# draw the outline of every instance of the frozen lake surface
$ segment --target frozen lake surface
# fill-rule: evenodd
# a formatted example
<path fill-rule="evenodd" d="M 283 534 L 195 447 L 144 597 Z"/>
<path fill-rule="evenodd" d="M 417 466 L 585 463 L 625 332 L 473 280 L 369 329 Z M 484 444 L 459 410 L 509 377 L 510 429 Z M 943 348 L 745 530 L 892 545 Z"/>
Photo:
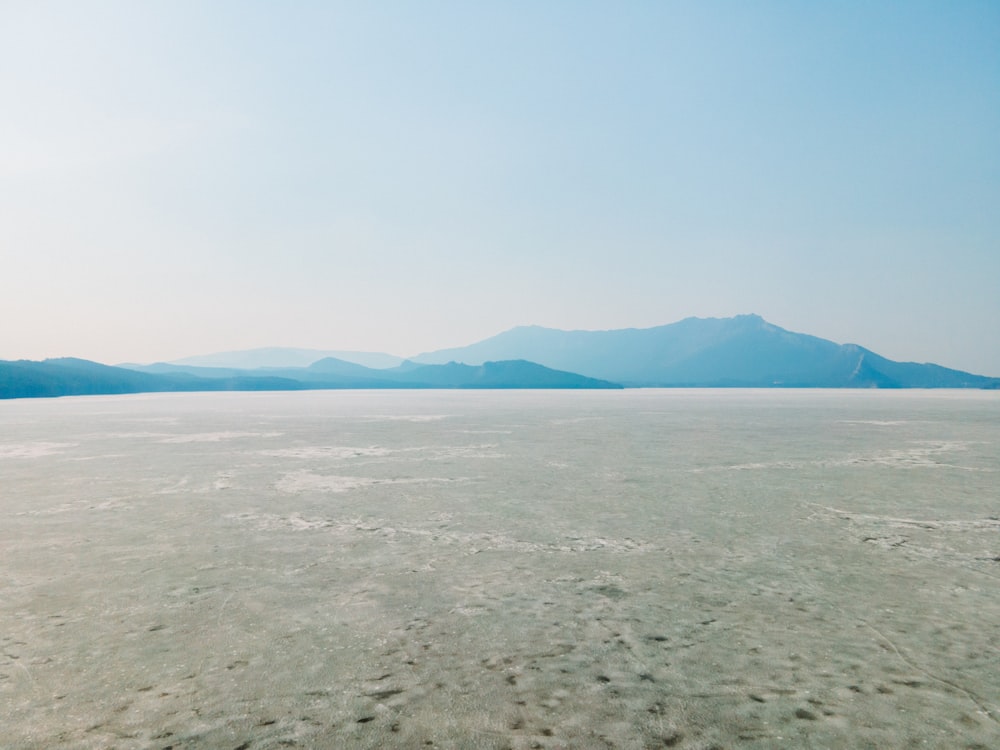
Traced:
<path fill-rule="evenodd" d="M 621 392 L 416 391 L 172 394 L 0 402 L 0 747 L 6 748 L 703 748 L 1000 748 L 1000 392 L 635 390 Z"/>

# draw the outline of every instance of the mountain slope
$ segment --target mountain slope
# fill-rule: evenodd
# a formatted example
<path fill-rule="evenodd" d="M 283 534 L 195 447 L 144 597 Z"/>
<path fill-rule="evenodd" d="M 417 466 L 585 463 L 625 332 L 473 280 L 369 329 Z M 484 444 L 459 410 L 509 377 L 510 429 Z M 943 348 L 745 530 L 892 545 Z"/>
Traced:
<path fill-rule="evenodd" d="M 109 394 L 159 390 L 160 380 L 154 375 L 108 367 L 84 360 L 65 358 L 36 362 L 24 360 L 0 362 L 0 397 L 11 398 L 39 397 L 69 395 L 83 395 L 97 392 Z"/>
<path fill-rule="evenodd" d="M 216 378 L 200 378 L 186 373 L 160 374 L 109 366 L 77 358 L 62 358 L 41 361 L 0 361 L 0 398 L 17 398 L 157 392 L 237 390 L 296 390 L 304 387 L 298 381 L 266 376 L 258 377 L 238 375 Z"/>
<path fill-rule="evenodd" d="M 445 365 L 409 365 L 387 370 L 372 369 L 333 359 L 322 360 L 307 368 L 293 368 L 244 370 L 221 368 L 202 368 L 161 364 L 129 368 L 113 367 L 78 359 L 0 362 L 0 398 L 15 398 L 181 391 L 245 391 L 323 389 L 490 388 L 618 388 L 622 386 L 566 372 L 560 372 L 529 362 L 493 362 L 474 367 L 452 363 Z"/>
<path fill-rule="evenodd" d="M 531 383 L 531 388 L 587 389 L 600 388 L 621 388 L 622 386 L 606 381 L 586 377 L 573 373 L 551 369 L 532 362 L 521 360 L 486 362 L 478 366 L 467 365 L 453 362 L 443 365 L 425 365 L 400 371 L 400 378 L 425 383 L 433 387 L 452 388 L 518 388 L 520 383 Z"/>
<path fill-rule="evenodd" d="M 841 345 L 813 336 L 791 332 L 771 324 L 754 314 L 725 319 L 688 318 L 673 324 L 651 328 L 602 331 L 564 331 L 533 326 L 516 328 L 463 348 L 426 353 L 413 358 L 416 362 L 435 363 L 454 360 L 474 365 L 489 359 L 527 359 L 547 366 L 634 386 L 749 387 L 997 387 L 1000 379 L 983 377 L 933 365 L 894 362 L 855 345 Z"/>
<path fill-rule="evenodd" d="M 79 359 L 0 362 L 0 398 L 177 391 L 415 388 L 616 388 L 621 386 L 698 387 L 776 387 L 979 388 L 1000 389 L 1000 380 L 929 364 L 895 362 L 854 344 L 844 345 L 777 327 L 752 314 L 728 319 L 689 319 L 656 328 L 603 331 L 562 331 L 533 326 L 517 328 L 461 349 L 429 353 L 382 370 L 328 356 L 303 367 L 238 368 L 166 364 L 111 367 Z"/>

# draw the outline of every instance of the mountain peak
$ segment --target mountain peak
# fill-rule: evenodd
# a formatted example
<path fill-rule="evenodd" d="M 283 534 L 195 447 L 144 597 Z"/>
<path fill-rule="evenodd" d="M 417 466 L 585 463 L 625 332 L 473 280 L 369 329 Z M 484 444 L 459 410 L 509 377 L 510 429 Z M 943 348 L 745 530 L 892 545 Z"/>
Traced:
<path fill-rule="evenodd" d="M 769 322 L 755 312 L 728 318 L 688 318 L 664 326 L 596 331 L 570 331 L 532 326 L 518 327 L 465 347 L 426 353 L 412 359 L 426 364 L 456 361 L 475 366 L 491 360 L 524 359 L 557 369 L 633 386 L 750 387 L 997 387 L 1000 381 L 931 365 L 892 362 L 858 346 L 847 347 L 810 335 L 792 332 Z M 864 352 L 863 365 L 859 367 L 858 354 Z"/>

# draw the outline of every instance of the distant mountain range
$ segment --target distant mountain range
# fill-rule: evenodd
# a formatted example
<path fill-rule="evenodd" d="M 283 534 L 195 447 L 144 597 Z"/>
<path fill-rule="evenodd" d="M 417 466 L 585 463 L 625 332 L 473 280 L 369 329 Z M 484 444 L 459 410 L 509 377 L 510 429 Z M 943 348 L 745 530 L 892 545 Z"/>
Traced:
<path fill-rule="evenodd" d="M 564 389 L 622 388 L 617 384 L 548 368 L 531 362 L 519 361 L 489 362 L 474 366 L 452 363 L 445 365 L 422 365 L 411 363 L 388 369 L 375 369 L 333 358 L 326 358 L 302 368 L 260 368 L 256 369 L 212 368 L 165 364 L 114 367 L 80 359 L 64 358 L 41 361 L 0 361 L 0 398 L 17 398 L 158 392 L 299 390 L 314 389 L 462 388 L 467 389 L 557 388 Z"/>
<path fill-rule="evenodd" d="M 233 351 L 187 357 L 179 360 L 173 360 L 171 364 L 202 367 L 215 367 L 243 369 L 305 367 L 321 359 L 330 357 L 372 368 L 389 368 L 401 365 L 405 360 L 401 357 L 385 353 L 336 350 L 326 350 L 280 347 L 268 347 L 248 350 Z"/>
<path fill-rule="evenodd" d="M 984 377 L 931 364 L 902 363 L 886 359 L 856 344 L 841 345 L 813 336 L 787 331 L 754 315 L 743 315 L 731 318 L 688 318 L 676 323 L 651 328 L 598 331 L 566 331 L 535 326 L 518 327 L 466 347 L 436 351 L 416 356 L 413 361 L 431 364 L 455 360 L 471 364 L 491 359 L 521 358 L 555 368 L 572 371 L 634 387 L 812 387 L 833 388 L 856 387 L 899 388 L 1000 388 L 1000 378 Z"/>
<path fill-rule="evenodd" d="M 78 359 L 52 359 L 41 362 L 0 361 L 0 398 L 177 391 L 346 389 L 381 388 L 606 388 L 637 387 L 802 387 L 841 388 L 1000 388 L 1000 380 L 929 364 L 893 362 L 853 343 L 844 345 L 779 328 L 752 314 L 723 319 L 692 318 L 654 328 L 599 331 L 566 331 L 535 326 L 519 327 L 465 347 L 426 353 L 408 360 L 381 353 L 339 352 L 343 357 L 328 356 L 324 350 L 273 348 L 205 355 L 167 363 L 113 367 Z"/>

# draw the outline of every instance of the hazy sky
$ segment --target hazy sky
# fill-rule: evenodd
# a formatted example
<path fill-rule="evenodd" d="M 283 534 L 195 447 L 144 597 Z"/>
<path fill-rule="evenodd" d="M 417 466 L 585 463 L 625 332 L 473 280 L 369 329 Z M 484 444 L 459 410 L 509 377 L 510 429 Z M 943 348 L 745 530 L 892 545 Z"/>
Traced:
<path fill-rule="evenodd" d="M 205 352 L 273 345 L 386 351 L 401 355 L 465 344 L 521 324 L 593 329 L 655 326 L 690 316 L 717 317 L 754 312 L 785 328 L 866 346 L 884 355 L 1000 375 L 1000 4 L 994 0 L 918 2 L 598 2 L 542 0 L 491 2 L 336 2 L 0 0 L 0 359 L 78 356 L 105 362 L 166 360 Z"/>

